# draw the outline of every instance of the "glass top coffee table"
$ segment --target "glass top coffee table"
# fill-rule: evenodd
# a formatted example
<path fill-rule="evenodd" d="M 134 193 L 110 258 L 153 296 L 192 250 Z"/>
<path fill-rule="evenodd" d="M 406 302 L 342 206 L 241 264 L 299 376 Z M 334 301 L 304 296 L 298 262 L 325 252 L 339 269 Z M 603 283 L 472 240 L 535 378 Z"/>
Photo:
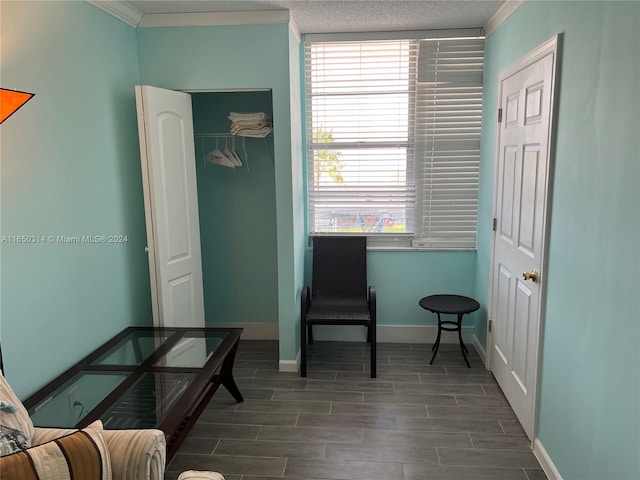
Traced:
<path fill-rule="evenodd" d="M 243 398 L 232 376 L 233 364 L 242 329 L 212 328 L 174 328 L 130 327 L 120 333 L 23 402 L 35 425 L 43 427 L 82 428 L 101 418 L 106 429 L 132 429 L 157 428 L 163 431 L 167 439 L 167 458 L 171 459 L 219 386 L 223 385 L 239 403 Z"/>

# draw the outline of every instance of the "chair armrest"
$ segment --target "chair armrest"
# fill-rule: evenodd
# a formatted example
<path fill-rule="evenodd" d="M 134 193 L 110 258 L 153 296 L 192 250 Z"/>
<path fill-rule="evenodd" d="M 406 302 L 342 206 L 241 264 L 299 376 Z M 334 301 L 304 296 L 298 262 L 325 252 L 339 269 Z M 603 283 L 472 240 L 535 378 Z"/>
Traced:
<path fill-rule="evenodd" d="M 310 307 L 311 303 L 311 290 L 309 286 L 304 286 L 302 291 L 301 298 L 301 312 L 303 316 L 305 315 Z"/>
<path fill-rule="evenodd" d="M 368 289 L 368 302 L 370 314 L 371 314 L 373 323 L 375 324 L 376 316 L 376 291 L 375 286 L 369 286 Z"/>
<path fill-rule="evenodd" d="M 166 461 L 166 442 L 164 432 L 154 429 L 146 429 L 144 430 L 104 430 L 103 434 L 109 450 L 114 480 L 163 480 Z"/>

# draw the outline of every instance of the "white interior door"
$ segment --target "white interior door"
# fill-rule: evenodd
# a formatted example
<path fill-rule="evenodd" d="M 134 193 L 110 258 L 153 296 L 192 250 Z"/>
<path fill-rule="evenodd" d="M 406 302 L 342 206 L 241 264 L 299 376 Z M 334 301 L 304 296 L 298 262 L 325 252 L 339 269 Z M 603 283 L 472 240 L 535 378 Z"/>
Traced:
<path fill-rule="evenodd" d="M 154 322 L 156 326 L 179 326 L 204 327 L 204 309 L 200 241 L 191 97 L 189 94 L 147 86 L 136 86 L 136 97 L 141 154 L 149 262 Z"/>
<path fill-rule="evenodd" d="M 533 434 L 538 360 L 538 346 L 540 325 L 541 283 L 545 280 L 543 276 L 550 140 L 556 55 L 556 43 L 555 38 L 500 74 L 500 118 L 497 157 L 497 176 L 495 206 L 496 229 L 494 239 L 491 315 L 491 369 L 527 434 L 531 439 Z"/>

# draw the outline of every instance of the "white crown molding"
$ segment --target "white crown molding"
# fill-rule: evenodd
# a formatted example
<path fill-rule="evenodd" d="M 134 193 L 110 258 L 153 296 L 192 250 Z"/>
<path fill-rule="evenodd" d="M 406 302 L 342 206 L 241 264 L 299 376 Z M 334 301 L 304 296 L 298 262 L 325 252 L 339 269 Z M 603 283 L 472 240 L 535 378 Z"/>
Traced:
<path fill-rule="evenodd" d="M 501 6 L 487 22 L 484 28 L 486 37 L 490 36 L 499 26 L 521 6 L 524 2 L 524 0 L 506 0 Z"/>
<path fill-rule="evenodd" d="M 168 27 L 211 26 L 229 26 L 267 24 L 289 24 L 291 19 L 290 10 L 266 10 L 264 11 L 248 11 L 196 13 L 156 14 L 145 14 L 139 24 L 139 28 Z"/>
<path fill-rule="evenodd" d="M 295 20 L 293 16 L 294 15 L 290 15 L 289 25 L 292 32 L 296 38 L 299 44 L 300 43 L 302 42 L 302 38 L 301 33 Z"/>
<path fill-rule="evenodd" d="M 135 28 L 137 28 L 144 14 L 127 3 L 120 0 L 86 0 L 87 2 L 120 20 L 125 23 Z"/>

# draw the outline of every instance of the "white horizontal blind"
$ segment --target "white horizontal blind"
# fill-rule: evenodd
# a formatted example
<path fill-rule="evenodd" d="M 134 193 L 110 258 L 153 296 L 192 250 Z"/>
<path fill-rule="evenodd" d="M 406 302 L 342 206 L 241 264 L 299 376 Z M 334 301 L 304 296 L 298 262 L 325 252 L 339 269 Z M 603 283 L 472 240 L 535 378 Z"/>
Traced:
<path fill-rule="evenodd" d="M 417 42 L 407 40 L 385 40 L 387 41 L 312 43 L 306 44 L 307 120 L 308 144 L 308 190 L 309 222 L 311 233 L 330 232 L 407 233 L 413 230 L 415 194 L 412 171 L 407 170 L 414 147 L 411 143 L 409 111 L 412 105 L 417 71 Z"/>
<path fill-rule="evenodd" d="M 415 139 L 417 156 L 421 159 L 416 164 L 416 181 L 419 194 L 416 205 L 417 225 L 413 245 L 417 247 L 438 248 L 476 248 L 479 163 L 482 99 L 482 85 L 484 40 L 476 38 L 424 40 L 420 42 L 418 79 L 416 101 L 416 122 Z"/>
<path fill-rule="evenodd" d="M 379 234 L 386 238 L 407 235 L 415 240 L 413 246 L 435 248 L 475 248 L 475 229 L 472 242 L 467 236 L 468 224 L 462 225 L 463 241 L 451 234 L 451 228 L 461 224 L 460 206 L 467 203 L 477 203 L 477 155 L 475 162 L 467 157 L 479 141 L 479 116 L 476 143 L 467 143 L 468 121 L 457 124 L 467 108 L 460 106 L 478 92 L 469 85 L 465 72 L 441 57 L 445 49 L 439 44 L 416 40 L 381 40 L 364 42 L 308 42 L 306 46 L 308 197 L 310 234 L 364 232 L 368 235 Z M 462 169 L 468 168 L 475 179 L 475 200 L 467 198 L 469 193 L 457 184 Z M 459 73 L 463 73 L 461 90 L 445 90 Z M 460 145 L 454 144 L 458 139 L 458 130 L 464 130 Z M 451 200 L 459 192 L 462 197 Z M 480 86 L 482 68 L 480 63 Z"/>

